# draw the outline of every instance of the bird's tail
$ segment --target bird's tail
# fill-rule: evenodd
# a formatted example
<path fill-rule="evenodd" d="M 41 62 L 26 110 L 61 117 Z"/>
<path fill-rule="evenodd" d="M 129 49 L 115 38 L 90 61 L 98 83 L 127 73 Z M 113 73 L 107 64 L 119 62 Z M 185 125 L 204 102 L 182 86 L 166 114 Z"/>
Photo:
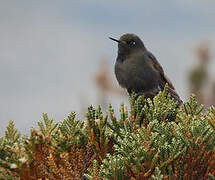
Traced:
<path fill-rule="evenodd" d="M 169 93 L 171 97 L 175 99 L 175 101 L 177 101 L 179 106 L 180 106 L 184 103 L 183 102 L 180 97 L 176 92 L 176 91 L 171 88 L 168 88 L 168 93 Z"/>
<path fill-rule="evenodd" d="M 147 98 L 153 99 L 160 91 L 159 92 L 156 88 L 156 90 L 153 91 L 153 90 L 142 92 L 138 92 L 136 98 L 136 100 L 139 96 L 144 94 L 144 97 Z M 169 93 L 171 97 L 175 99 L 174 100 L 178 102 L 178 106 L 180 106 L 184 103 L 183 102 L 180 97 L 176 92 L 175 90 L 170 87 L 168 87 L 168 95 Z M 132 94 L 130 93 L 129 93 L 130 95 Z"/>

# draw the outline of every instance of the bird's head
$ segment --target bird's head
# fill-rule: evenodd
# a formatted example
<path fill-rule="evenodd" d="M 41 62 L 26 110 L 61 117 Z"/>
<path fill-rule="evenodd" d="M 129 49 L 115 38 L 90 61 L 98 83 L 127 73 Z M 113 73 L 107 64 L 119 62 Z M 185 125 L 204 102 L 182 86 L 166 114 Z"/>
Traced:
<path fill-rule="evenodd" d="M 126 55 L 125 56 L 130 54 L 133 53 L 137 52 L 139 50 L 145 50 L 145 48 L 144 44 L 138 36 L 134 34 L 125 34 L 121 36 L 119 40 L 115 39 L 111 37 L 108 37 L 112 40 L 118 42 L 118 53 L 122 55 Z"/>

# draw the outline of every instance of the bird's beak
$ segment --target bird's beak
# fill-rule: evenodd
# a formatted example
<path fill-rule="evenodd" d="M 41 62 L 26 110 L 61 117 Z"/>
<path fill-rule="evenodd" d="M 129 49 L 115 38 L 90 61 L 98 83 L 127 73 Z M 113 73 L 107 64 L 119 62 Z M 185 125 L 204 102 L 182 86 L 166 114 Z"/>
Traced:
<path fill-rule="evenodd" d="M 119 43 L 120 43 L 120 41 L 111 37 L 108 38 L 110 39 Z"/>

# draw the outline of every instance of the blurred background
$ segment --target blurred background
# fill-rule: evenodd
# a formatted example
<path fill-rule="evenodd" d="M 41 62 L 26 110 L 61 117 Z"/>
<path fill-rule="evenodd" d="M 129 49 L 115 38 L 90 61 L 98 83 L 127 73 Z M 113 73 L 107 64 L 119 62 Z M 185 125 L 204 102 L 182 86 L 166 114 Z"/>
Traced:
<path fill-rule="evenodd" d="M 211 0 L 156 0 L 146 1 L 110 0 L 106 1 L 96 0 L 60 0 L 36 0 L 22 0 L 18 1 L 2 0 L 0 4 L 0 135 L 2 135 L 9 120 L 13 119 L 17 128 L 24 133 L 29 132 L 29 128 L 36 125 L 37 121 L 41 119 L 42 112 L 46 112 L 57 121 L 62 120 L 73 110 L 77 112 L 79 118 L 83 119 L 88 106 L 101 104 L 105 110 L 110 102 L 117 112 L 122 101 L 128 105 L 128 98 L 126 92 L 121 89 L 117 83 L 114 74 L 114 64 L 117 53 L 117 44 L 109 40 L 108 35 L 118 39 L 122 34 L 130 32 L 136 34 L 144 41 L 146 46 L 158 59 L 167 75 L 173 83 L 177 91 L 185 102 L 191 92 L 197 93 L 199 102 L 208 105 L 215 104 L 215 12 L 215 1 Z"/>

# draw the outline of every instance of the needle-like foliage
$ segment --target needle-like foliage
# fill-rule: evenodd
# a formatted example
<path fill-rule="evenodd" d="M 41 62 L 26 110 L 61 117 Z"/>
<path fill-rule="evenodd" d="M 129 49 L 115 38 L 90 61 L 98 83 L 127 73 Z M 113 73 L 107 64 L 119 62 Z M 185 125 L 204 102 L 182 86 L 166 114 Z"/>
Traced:
<path fill-rule="evenodd" d="M 137 98 L 134 93 L 130 98 L 130 111 L 125 105 L 121 104 L 119 117 L 118 119 L 111 105 L 106 113 L 102 112 L 101 108 L 89 107 L 84 121 L 78 120 L 74 112 L 70 114 L 62 122 L 56 123 L 47 114 L 43 114 L 43 121 L 39 121 L 38 128 L 32 128 L 29 136 L 26 135 L 22 137 L 15 127 L 13 121 L 10 121 L 4 136 L 0 138 L 0 179 L 76 179 L 101 180 L 105 179 L 122 180 L 127 179 L 134 180 L 151 179 L 155 180 L 168 179 L 215 179 L 215 108 L 211 107 L 205 111 L 203 106 L 199 106 L 194 95 L 191 96 L 189 101 L 184 104 L 180 107 L 167 93 L 169 88 L 166 86 L 163 92 L 161 92 L 152 100 L 146 99 L 142 96 Z"/>

